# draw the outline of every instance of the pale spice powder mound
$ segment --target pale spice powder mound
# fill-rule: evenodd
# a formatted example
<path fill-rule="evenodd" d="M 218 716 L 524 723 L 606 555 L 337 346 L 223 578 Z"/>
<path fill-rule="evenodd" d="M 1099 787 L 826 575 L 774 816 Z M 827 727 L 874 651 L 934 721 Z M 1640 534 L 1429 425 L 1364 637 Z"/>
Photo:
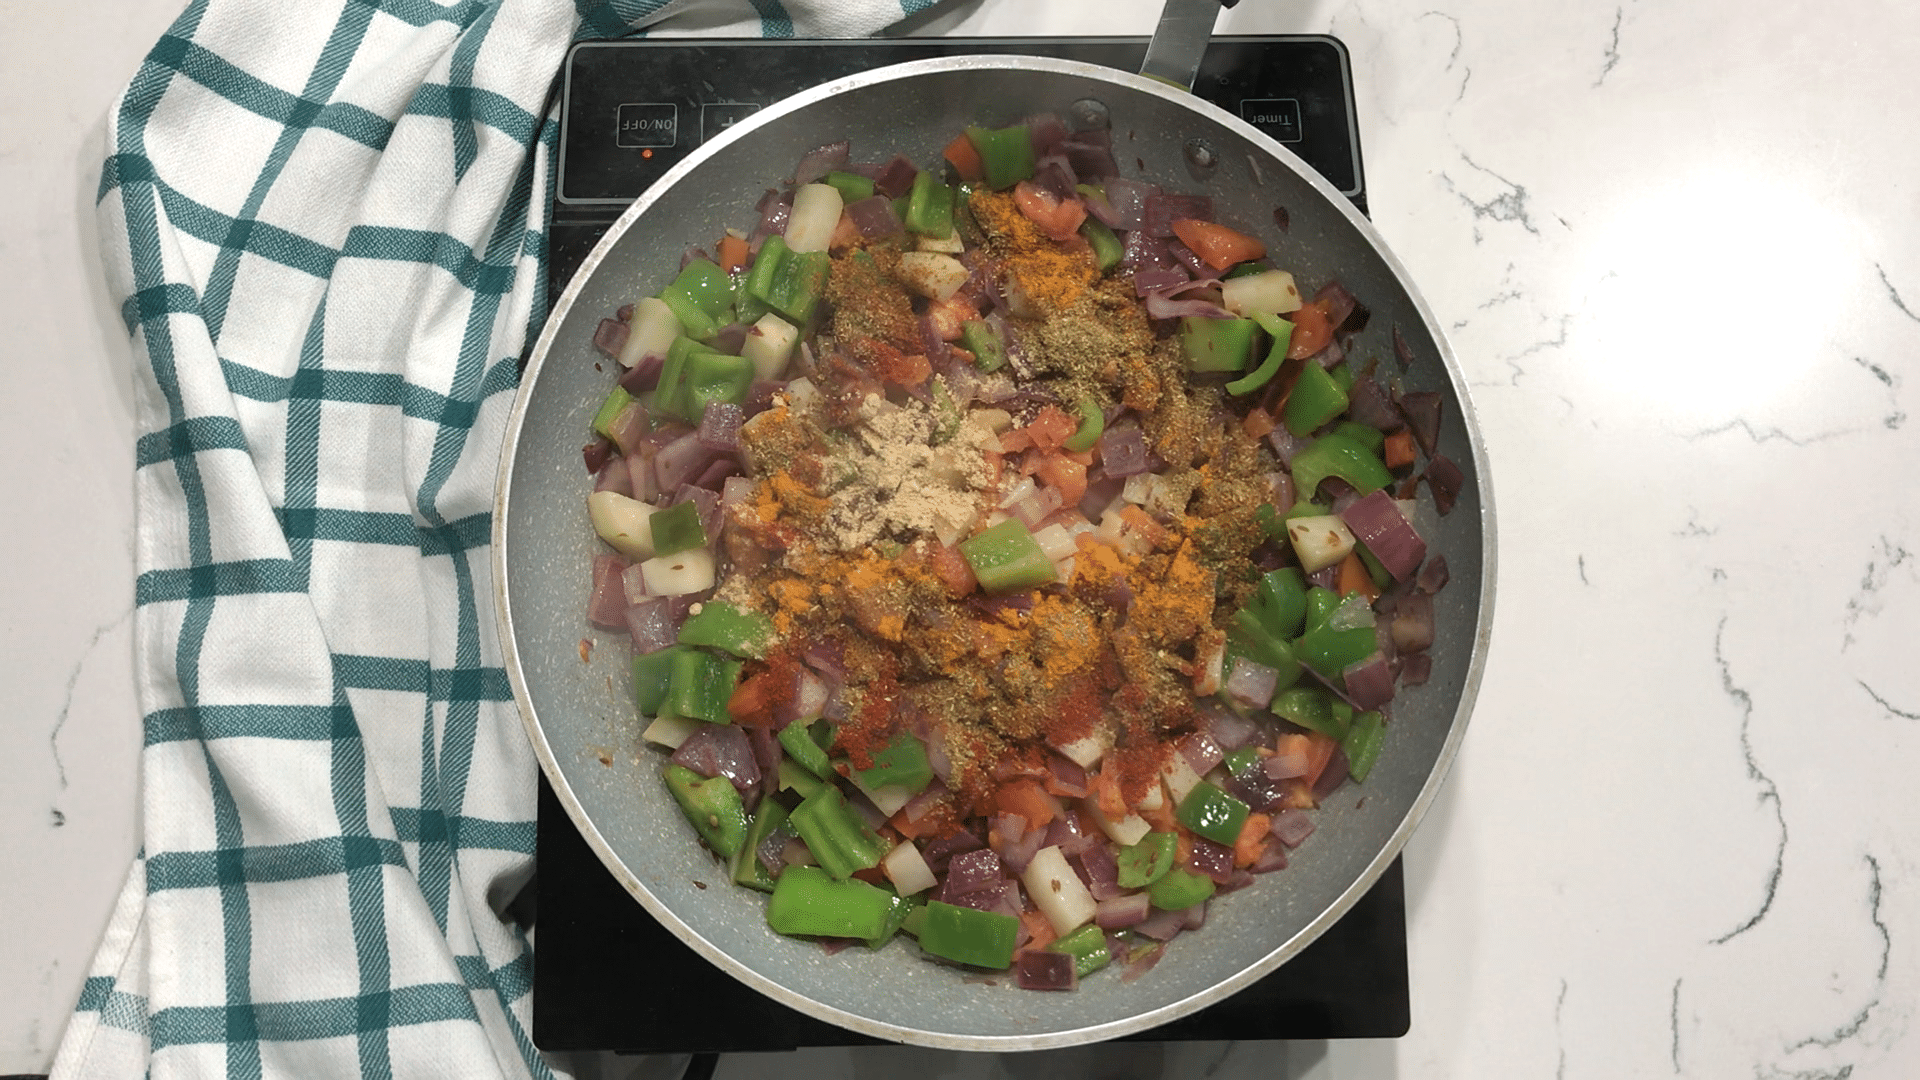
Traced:
<path fill-rule="evenodd" d="M 886 538 L 905 540 L 931 534 L 949 545 L 962 536 L 974 518 L 980 493 L 993 485 L 993 475 L 981 450 L 998 444 L 986 420 L 942 414 L 937 406 L 916 400 L 897 406 L 873 393 L 859 407 L 860 425 L 850 438 L 842 440 L 823 462 L 822 475 L 830 506 L 824 534 L 814 538 L 827 550 L 842 552 L 860 550 Z"/>

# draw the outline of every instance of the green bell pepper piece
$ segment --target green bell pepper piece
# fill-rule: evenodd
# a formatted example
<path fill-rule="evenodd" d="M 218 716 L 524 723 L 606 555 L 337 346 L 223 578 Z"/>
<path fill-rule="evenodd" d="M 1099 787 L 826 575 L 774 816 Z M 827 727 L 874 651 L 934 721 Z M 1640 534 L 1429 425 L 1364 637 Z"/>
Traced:
<path fill-rule="evenodd" d="M 1011 965 L 1020 922 L 1013 916 L 949 904 L 935 900 L 927 903 L 923 922 L 919 931 L 919 943 L 926 952 L 948 960 L 983 968 L 1004 969 Z"/>
<path fill-rule="evenodd" d="M 742 357 L 728 355 L 696 345 L 684 351 L 679 367 L 674 366 L 674 348 L 670 348 L 656 392 L 655 410 L 695 424 L 699 424 L 707 405 L 720 402 L 739 404 L 744 402 L 754 374 L 752 362 Z"/>
<path fill-rule="evenodd" d="M 669 694 L 673 669 L 677 657 L 687 649 L 677 645 L 652 652 L 633 656 L 631 667 L 636 703 L 641 715 L 651 717 L 658 715 Z"/>
<path fill-rule="evenodd" d="M 787 824 L 789 811 L 775 799 L 765 798 L 761 802 L 734 862 L 732 874 L 734 883 L 763 892 L 770 892 L 775 888 L 776 878 L 757 857 L 758 848 L 772 835 Z"/>
<path fill-rule="evenodd" d="M 924 906 L 925 898 L 920 896 L 908 897 L 900 897 L 889 888 L 883 888 L 892 898 L 887 921 L 880 935 L 866 939 L 867 948 L 877 950 L 886 944 L 897 933 L 903 930 L 912 916 Z"/>
<path fill-rule="evenodd" d="M 706 646 L 721 649 L 740 657 L 761 658 L 774 635 L 774 628 L 770 618 L 755 612 L 745 611 L 722 601 L 707 601 L 683 623 L 678 639 L 681 644 Z M 655 539 L 658 552 L 659 535 L 656 531 Z M 703 529 L 701 543 L 705 542 Z M 693 503 L 679 504 L 690 507 Z"/>
<path fill-rule="evenodd" d="M 1007 363 L 1007 351 L 1004 343 L 991 325 L 982 320 L 965 320 L 962 325 L 962 345 L 974 355 L 976 368 L 984 372 L 997 371 Z"/>
<path fill-rule="evenodd" d="M 1355 550 L 1375 587 L 1384 591 L 1392 584 L 1391 575 L 1374 554 L 1362 543 L 1356 543 Z"/>
<path fill-rule="evenodd" d="M 1304 628 L 1308 630 L 1314 629 L 1322 625 L 1340 605 L 1342 598 L 1334 591 L 1321 586 L 1313 586 L 1307 590 L 1305 598 L 1305 609 Z"/>
<path fill-rule="evenodd" d="M 1349 407 L 1349 397 L 1329 373 L 1315 362 L 1304 366 L 1283 410 L 1282 419 L 1287 431 L 1298 437 L 1304 437 L 1340 415 Z"/>
<path fill-rule="evenodd" d="M 701 650 L 680 646 L 682 650 L 672 658 L 668 691 L 663 707 L 671 710 L 673 715 L 700 719 L 713 723 L 731 723 L 731 718 L 726 706 L 736 686 L 743 663 L 737 660 L 720 658 Z"/>
<path fill-rule="evenodd" d="M 1385 434 L 1375 427 L 1350 420 L 1340 422 L 1335 427 L 1332 433 L 1342 435 L 1365 447 L 1369 452 L 1377 456 L 1383 454 Z"/>
<path fill-rule="evenodd" d="M 1257 313 L 1250 317 L 1270 336 L 1271 344 L 1267 356 L 1258 368 L 1239 379 L 1229 382 L 1225 388 L 1231 396 L 1242 396 L 1266 385 L 1280 370 L 1285 362 L 1293 326 L 1291 322 L 1269 314 Z"/>
<path fill-rule="evenodd" d="M 690 501 L 677 504 L 654 513 L 650 519 L 655 555 L 663 557 L 704 546 L 707 540 L 697 505 Z M 686 640 L 683 634 L 681 641 L 686 644 L 706 644 Z"/>
<path fill-rule="evenodd" d="M 1350 776 L 1357 782 L 1364 782 L 1378 758 L 1384 739 L 1384 719 L 1381 713 L 1373 710 L 1355 714 L 1346 737 L 1341 741 L 1348 759 Z"/>
<path fill-rule="evenodd" d="M 1334 704 L 1344 705 L 1318 686 L 1295 686 L 1276 694 L 1269 707 L 1271 712 L 1299 726 L 1336 739 L 1343 739 L 1347 733 L 1349 723 L 1333 711 Z"/>
<path fill-rule="evenodd" d="M 872 830 L 851 810 L 844 795 L 834 785 L 824 785 L 821 790 L 803 800 L 790 814 L 790 821 L 808 847 L 817 863 L 836 878 L 845 879 L 857 871 L 877 866 L 889 849 L 884 839 Z"/>
<path fill-rule="evenodd" d="M 1329 375 L 1345 394 L 1350 392 L 1356 377 L 1351 365 L 1343 362 L 1327 369 Z"/>
<path fill-rule="evenodd" d="M 1247 804 L 1209 782 L 1201 781 L 1183 799 L 1176 810 L 1176 819 L 1196 834 L 1230 847 L 1236 843 L 1241 828 L 1250 811 Z"/>
<path fill-rule="evenodd" d="M 1301 666 L 1289 641 L 1274 632 L 1256 611 L 1248 607 L 1235 612 L 1231 625 L 1228 629 L 1229 653 L 1239 653 L 1276 671 L 1276 689 L 1283 689 L 1296 683 L 1301 673 Z M 1223 674 L 1231 672 L 1231 655 L 1228 656 Z"/>
<path fill-rule="evenodd" d="M 964 131 L 982 160 L 984 178 L 989 187 L 996 191 L 1004 190 L 1034 175 L 1036 163 L 1027 125 L 1015 125 L 1007 128 L 989 129 L 969 125 Z"/>
<path fill-rule="evenodd" d="M 783 790 L 791 790 L 804 800 L 828 788 L 829 784 L 814 775 L 791 758 L 783 758 L 778 767 L 779 787 Z"/>
<path fill-rule="evenodd" d="M 777 932 L 789 935 L 875 939 L 885 933 L 897 897 L 886 890 L 859 880 L 837 880 L 817 867 L 796 866 L 787 868 L 778 879 L 767 907 L 768 925 Z"/>
<path fill-rule="evenodd" d="M 1281 517 L 1283 521 L 1290 520 L 1300 517 L 1325 516 L 1331 513 L 1330 507 L 1319 503 L 1309 502 L 1298 502 Z"/>
<path fill-rule="evenodd" d="M 774 235 L 766 238 L 737 289 L 737 296 L 750 298 L 764 305 L 770 306 L 771 291 L 784 263 L 792 252 L 781 236 Z"/>
<path fill-rule="evenodd" d="M 667 294 L 675 294 L 690 302 L 711 319 L 718 319 L 733 302 L 733 285 L 726 273 L 716 263 L 706 259 L 696 259 L 689 262 L 681 271 L 673 283 L 663 290 L 661 298 L 665 301 Z"/>
<path fill-rule="evenodd" d="M 1330 432 L 1296 453 L 1290 467 L 1298 493 L 1304 496 L 1311 495 L 1327 476 L 1337 476 L 1351 484 L 1362 496 L 1389 486 L 1394 479 L 1379 457 L 1348 436 Z"/>
<path fill-rule="evenodd" d="M 1086 925 L 1045 947 L 1050 951 L 1063 953 L 1074 957 L 1076 977 L 1082 978 L 1106 966 L 1111 960 L 1105 934 L 1097 925 Z"/>
<path fill-rule="evenodd" d="M 1124 255 L 1124 246 L 1112 229 L 1097 219 L 1090 216 L 1081 223 L 1079 232 L 1087 241 L 1093 253 L 1098 270 L 1104 274 L 1119 265 Z"/>
<path fill-rule="evenodd" d="M 789 249 L 784 251 L 761 298 L 772 308 L 797 326 L 805 326 L 825 290 L 831 267 L 830 257 L 827 252 L 794 253 Z"/>
<path fill-rule="evenodd" d="M 748 832 L 749 825 L 744 804 L 739 792 L 725 775 L 706 779 L 681 765 L 670 765 L 665 772 L 667 785 L 686 817 L 707 844 L 719 855 L 730 858 L 740 851 Z"/>
<path fill-rule="evenodd" d="M 1138 842 L 1120 849 L 1116 857 L 1119 885 L 1124 888 L 1144 888 L 1151 885 L 1171 869 L 1177 846 L 1177 836 L 1171 832 L 1156 831 L 1149 833 Z"/>
<path fill-rule="evenodd" d="M 875 192 L 875 186 L 872 179 L 858 174 L 835 170 L 826 174 L 822 181 L 840 191 L 844 203 L 850 204 L 873 196 Z"/>
<path fill-rule="evenodd" d="M 1074 433 L 1063 440 L 1062 447 L 1073 452 L 1083 452 L 1091 449 L 1104 432 L 1105 423 L 1103 410 L 1095 402 L 1088 400 L 1077 403 L 1076 410 L 1080 417 L 1080 422 Z"/>
<path fill-rule="evenodd" d="M 1291 639 L 1302 631 L 1307 609 L 1307 588 L 1301 571 L 1295 567 L 1283 567 L 1263 574 L 1260 585 L 1252 597 L 1251 605 L 1264 626 L 1277 637 Z"/>
<path fill-rule="evenodd" d="M 1237 777 L 1243 773 L 1254 764 L 1258 764 L 1262 759 L 1257 749 L 1249 745 L 1226 756 L 1222 763 L 1229 775 Z"/>
<path fill-rule="evenodd" d="M 1348 667 L 1374 654 L 1378 646 L 1375 629 L 1369 625 L 1343 630 L 1334 630 L 1324 625 L 1308 630 L 1295 641 L 1295 657 L 1323 677 L 1330 679 L 1337 677 Z"/>
<path fill-rule="evenodd" d="M 1196 372 L 1241 371 L 1247 366 L 1258 324 L 1251 319 L 1215 318 L 1184 316 L 1181 320 L 1182 345 L 1190 370 Z"/>
<path fill-rule="evenodd" d="M 832 780 L 836 774 L 826 752 L 812 735 L 809 724 L 802 720 L 795 720 L 780 731 L 777 738 L 793 762 L 822 780 Z"/>
<path fill-rule="evenodd" d="M 597 412 L 592 422 L 592 430 L 603 437 L 612 439 L 611 427 L 614 421 L 633 400 L 632 395 L 622 387 L 615 385 Z"/>
<path fill-rule="evenodd" d="M 1055 566 L 1019 519 L 1011 518 L 959 543 L 959 548 L 983 590 L 990 593 L 1030 588 L 1055 582 L 1057 578 Z"/>
<path fill-rule="evenodd" d="M 906 231 L 915 235 L 941 239 L 950 238 L 953 234 L 954 193 L 952 188 L 936 179 L 931 172 L 923 171 L 916 175 L 909 192 L 904 224 Z"/>
<path fill-rule="evenodd" d="M 1215 890 L 1215 884 L 1210 878 L 1183 868 L 1174 868 L 1148 888 L 1149 900 L 1153 907 L 1169 911 L 1179 911 L 1184 910 L 1211 897 Z"/>
<path fill-rule="evenodd" d="M 902 731 L 897 733 L 888 745 L 872 754 L 873 767 L 856 771 L 855 776 L 861 786 L 869 790 L 884 786 L 896 786 L 905 788 L 917 794 L 926 788 L 934 776 L 925 747 L 919 738 L 908 732 Z"/>
<path fill-rule="evenodd" d="M 1286 545 L 1290 544 L 1283 518 L 1271 503 L 1263 503 L 1256 508 L 1256 519 L 1267 539 L 1276 544 Z"/>
<path fill-rule="evenodd" d="M 1237 263 L 1221 276 L 1223 280 L 1227 280 L 1254 275 L 1266 272 L 1273 268 L 1258 260 Z"/>

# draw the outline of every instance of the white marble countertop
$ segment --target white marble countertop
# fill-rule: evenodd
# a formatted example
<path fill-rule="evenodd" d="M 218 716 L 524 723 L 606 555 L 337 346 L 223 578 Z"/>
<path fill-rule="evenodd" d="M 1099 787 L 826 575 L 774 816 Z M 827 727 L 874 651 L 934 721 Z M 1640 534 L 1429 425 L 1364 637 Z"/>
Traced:
<path fill-rule="evenodd" d="M 1904 387 L 1920 370 L 1920 79 L 1920 8 L 1893 0 L 1536 4 L 1505 0 L 1281 4 L 1250 0 L 1222 17 L 1221 33 L 1333 32 L 1352 49 L 1372 216 L 1448 329 L 1470 379 L 1499 497 L 1498 620 L 1478 709 L 1449 784 L 1407 851 L 1413 1030 L 1401 1040 L 1083 1050 L 1023 1061 L 882 1050 L 802 1054 L 802 1075 L 1059 1075 L 1384 1077 L 1607 1076 L 1905 1077 L 1919 1074 L 1920 825 L 1909 794 L 1920 760 L 1920 507 L 1910 479 L 1920 448 Z M 108 104 L 177 9 L 177 0 L 137 0 L 107 19 L 72 5 L 11 4 L 0 52 L 0 318 L 18 387 L 0 399 L 0 486 L 13 523 L 0 536 L 0 663 L 11 700 L 0 749 L 11 776 L 0 788 L 0 1074 L 45 1071 L 134 846 L 140 721 L 131 686 L 131 351 L 98 273 L 92 205 Z M 934 22 L 934 29 L 967 34 L 1148 33 L 1154 0 L 980 0 Z M 748 1076 L 766 1061 L 723 1060 L 720 1076 Z"/>

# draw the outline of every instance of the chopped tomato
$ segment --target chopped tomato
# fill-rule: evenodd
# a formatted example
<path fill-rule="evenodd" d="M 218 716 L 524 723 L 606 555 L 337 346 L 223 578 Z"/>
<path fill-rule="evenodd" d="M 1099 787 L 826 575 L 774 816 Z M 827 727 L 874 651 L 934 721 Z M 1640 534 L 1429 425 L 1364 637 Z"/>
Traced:
<path fill-rule="evenodd" d="M 1049 404 L 1041 408 L 1036 416 L 1025 428 L 1032 440 L 1033 445 L 1044 451 L 1054 451 L 1078 429 L 1078 422 L 1056 406 Z"/>
<path fill-rule="evenodd" d="M 1117 769 L 1109 759 L 1099 772 L 1089 775 L 1091 794 L 1102 815 L 1111 821 L 1123 818 L 1127 815 L 1128 809 L 1122 796 Z"/>
<path fill-rule="evenodd" d="M 1261 409 L 1255 408 L 1249 411 L 1242 424 L 1243 430 L 1248 436 L 1256 439 L 1266 437 L 1276 426 L 1273 416 Z"/>
<path fill-rule="evenodd" d="M 717 248 L 717 261 L 722 270 L 730 274 L 743 270 L 747 267 L 750 253 L 748 240 L 729 233 L 722 237 Z"/>
<path fill-rule="evenodd" d="M 943 156 L 955 169 L 963 180 L 979 182 L 984 176 L 984 166 L 978 151 L 964 131 L 944 148 Z"/>
<path fill-rule="evenodd" d="M 1412 465 L 1415 461 L 1415 444 L 1412 434 L 1408 431 L 1401 431 L 1387 436 L 1383 448 L 1383 461 L 1390 468 L 1399 468 Z"/>
<path fill-rule="evenodd" d="M 1339 565 L 1336 583 L 1336 592 L 1343 597 L 1351 593 L 1359 593 L 1370 601 L 1378 598 L 1379 592 L 1358 553 L 1351 550 Z"/>
<path fill-rule="evenodd" d="M 1086 466 L 1062 454 L 1055 453 L 1045 456 L 1034 473 L 1044 482 L 1060 491 L 1063 506 L 1076 506 L 1087 491 Z"/>
<path fill-rule="evenodd" d="M 1271 818 L 1268 814 L 1256 812 L 1248 815 L 1234 844 L 1234 865 L 1243 868 L 1252 865 L 1264 853 L 1269 841 Z"/>
<path fill-rule="evenodd" d="M 980 318 L 979 313 L 972 304 L 957 295 L 949 300 L 931 302 L 928 311 L 928 316 L 941 340 L 952 342 L 961 339 L 964 321 Z"/>
<path fill-rule="evenodd" d="M 1078 199 L 1063 199 L 1029 181 L 1020 181 L 1014 188 L 1014 199 L 1021 213 L 1036 224 L 1053 240 L 1064 241 L 1074 237 L 1087 215 L 1085 203 Z"/>
<path fill-rule="evenodd" d="M 1049 918 L 1043 913 L 1036 909 L 1022 911 L 1020 918 L 1021 925 L 1027 930 L 1030 940 L 1022 947 L 1022 951 L 1041 950 L 1057 939 L 1058 935 Z"/>
<path fill-rule="evenodd" d="M 977 586 L 977 581 L 970 565 L 956 547 L 938 545 L 933 550 L 929 560 L 930 568 L 946 588 L 950 596 L 957 599 L 973 592 Z"/>
<path fill-rule="evenodd" d="M 1000 451 L 1004 454 L 1018 453 L 1033 447 L 1033 441 L 1031 432 L 1024 428 L 1009 430 L 1001 435 L 999 441 Z"/>
<path fill-rule="evenodd" d="M 779 682 L 772 671 L 764 671 L 742 681 L 730 696 L 727 706 L 728 713 L 740 725 L 750 727 L 771 727 L 775 724 L 774 714 L 776 707 L 792 695 L 792 681 Z"/>
<path fill-rule="evenodd" d="M 849 215 L 843 212 L 829 241 L 829 251 L 835 253 L 842 253 L 856 246 L 862 240 L 862 234 Z"/>
<path fill-rule="evenodd" d="M 1265 245 L 1257 239 L 1222 225 L 1195 219 L 1181 219 L 1170 223 L 1175 235 L 1208 266 L 1216 271 L 1224 271 L 1238 263 L 1263 257 L 1266 253 Z"/>
<path fill-rule="evenodd" d="M 1287 359 L 1304 359 L 1318 353 L 1331 340 L 1333 329 L 1325 302 L 1321 301 L 1306 305 L 1291 314 L 1290 318 L 1294 325 L 1287 354 Z"/>
<path fill-rule="evenodd" d="M 1329 763 L 1334 753 L 1339 747 L 1339 741 L 1329 736 L 1314 731 L 1307 735 L 1309 742 L 1308 772 L 1301 779 L 1308 788 L 1311 797 L 1311 786 L 1317 782 L 1321 774 Z"/>
<path fill-rule="evenodd" d="M 995 799 L 997 809 L 1003 813 L 1017 814 L 1027 820 L 1029 828 L 1043 828 L 1056 817 L 1060 809 L 1059 803 L 1045 791 L 1040 781 L 1030 777 L 1023 777 L 1008 782 L 998 789 Z"/>

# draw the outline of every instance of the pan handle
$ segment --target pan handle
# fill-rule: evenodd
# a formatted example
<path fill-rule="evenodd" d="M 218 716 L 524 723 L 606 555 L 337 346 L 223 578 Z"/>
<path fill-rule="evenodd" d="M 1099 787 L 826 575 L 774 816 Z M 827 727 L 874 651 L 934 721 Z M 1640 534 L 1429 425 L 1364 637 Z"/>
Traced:
<path fill-rule="evenodd" d="M 1234 6 L 1239 0 L 1166 0 L 1160 20 L 1149 43 L 1140 74 L 1190 90 L 1192 86 L 1221 8 Z"/>

